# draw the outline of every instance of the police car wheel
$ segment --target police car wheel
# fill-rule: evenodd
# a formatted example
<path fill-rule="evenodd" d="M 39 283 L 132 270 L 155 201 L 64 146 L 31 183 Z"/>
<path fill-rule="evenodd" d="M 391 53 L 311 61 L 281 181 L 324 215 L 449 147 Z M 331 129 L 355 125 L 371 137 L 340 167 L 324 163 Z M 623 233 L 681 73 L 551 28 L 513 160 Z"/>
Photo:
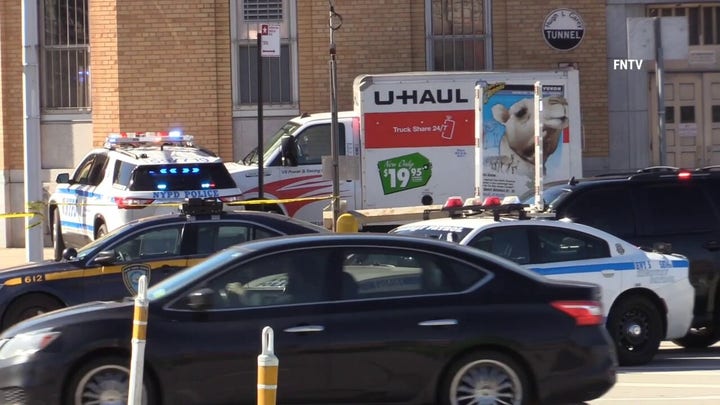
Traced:
<path fill-rule="evenodd" d="M 128 403 L 129 379 L 129 359 L 117 356 L 107 356 L 94 358 L 79 368 L 72 377 L 65 395 L 65 403 L 71 405 L 96 404 L 123 404 Z M 142 397 L 142 404 L 155 404 L 155 393 L 152 379 L 145 372 Z"/>
<path fill-rule="evenodd" d="M 103 223 L 104 224 L 100 224 L 96 231 L 96 235 L 95 239 L 98 239 L 104 235 L 108 233 L 107 226 Z"/>
<path fill-rule="evenodd" d="M 64 304 L 54 297 L 44 294 L 30 294 L 21 297 L 11 303 L 8 308 L 3 318 L 3 330 L 21 321 L 38 315 L 47 312 L 64 307 Z"/>
<path fill-rule="evenodd" d="M 64 239 L 63 241 L 62 231 L 59 212 L 55 212 L 53 216 L 53 227 L 52 231 L 53 249 L 53 255 L 55 261 L 59 261 L 62 259 L 62 255 L 65 248 Z"/>
<path fill-rule="evenodd" d="M 683 337 L 672 341 L 674 343 L 685 348 L 693 349 L 706 348 L 713 345 L 720 340 L 720 337 L 714 328 L 693 328 Z"/>
<path fill-rule="evenodd" d="M 653 303 L 643 297 L 635 296 L 625 298 L 614 305 L 608 317 L 606 326 L 614 342 L 616 347 L 619 364 L 623 366 L 641 365 L 650 361 L 658 350 L 663 335 L 661 315 Z"/>

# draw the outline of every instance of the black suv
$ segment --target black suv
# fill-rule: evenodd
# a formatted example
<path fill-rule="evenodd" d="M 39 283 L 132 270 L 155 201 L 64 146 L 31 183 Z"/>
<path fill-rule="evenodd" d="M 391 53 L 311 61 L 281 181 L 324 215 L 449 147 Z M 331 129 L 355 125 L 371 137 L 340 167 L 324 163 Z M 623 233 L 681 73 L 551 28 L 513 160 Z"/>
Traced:
<path fill-rule="evenodd" d="M 720 166 L 692 170 L 663 166 L 656 166 L 625 174 L 604 175 L 591 178 L 548 184 L 543 193 L 543 198 L 547 208 L 556 213 L 557 218 L 565 218 L 604 230 L 641 247 L 649 249 L 670 248 L 672 252 L 685 255 L 690 261 L 690 280 L 695 288 L 694 320 L 692 330 L 683 338 L 674 342 L 688 348 L 708 347 L 720 339 Z M 534 195 L 527 194 L 522 200 L 526 203 L 533 203 Z"/>

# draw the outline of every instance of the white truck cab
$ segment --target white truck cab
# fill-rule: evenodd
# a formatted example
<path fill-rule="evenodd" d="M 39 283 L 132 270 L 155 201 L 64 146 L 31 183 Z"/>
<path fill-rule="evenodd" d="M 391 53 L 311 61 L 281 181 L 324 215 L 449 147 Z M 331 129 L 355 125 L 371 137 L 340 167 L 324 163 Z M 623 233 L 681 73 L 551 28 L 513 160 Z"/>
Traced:
<path fill-rule="evenodd" d="M 329 204 L 333 189 L 331 177 L 323 178 L 322 156 L 331 156 L 331 113 L 319 114 L 305 114 L 287 122 L 268 140 L 263 156 L 264 179 L 263 184 L 263 198 L 283 201 L 264 207 L 264 211 L 275 211 L 322 226 L 322 210 Z M 258 175 L 259 155 L 255 149 L 240 162 L 227 162 L 226 166 L 243 194 L 245 200 L 255 200 L 259 198 Z M 358 117 L 352 112 L 339 112 L 338 120 L 339 156 L 358 156 L 360 147 Z M 358 181 L 347 179 L 340 182 L 340 198 L 347 203 L 347 209 L 355 209 Z M 253 209 L 251 204 L 246 208 Z"/>

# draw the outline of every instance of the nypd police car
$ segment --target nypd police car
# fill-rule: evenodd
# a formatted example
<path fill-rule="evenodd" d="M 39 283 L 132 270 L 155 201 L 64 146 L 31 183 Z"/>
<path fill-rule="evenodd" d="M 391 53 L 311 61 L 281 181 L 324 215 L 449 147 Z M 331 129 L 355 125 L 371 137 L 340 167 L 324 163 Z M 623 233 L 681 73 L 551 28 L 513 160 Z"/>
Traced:
<path fill-rule="evenodd" d="M 56 177 L 57 186 L 48 203 L 48 217 L 57 258 L 64 247 L 79 247 L 132 220 L 153 215 L 175 212 L 178 204 L 187 198 L 215 198 L 227 203 L 242 200 L 242 195 L 220 158 L 213 153 L 193 144 L 193 137 L 177 131 L 164 132 L 142 132 L 109 134 L 104 147 L 93 150 L 87 154 L 72 174 L 62 173 Z"/>
<path fill-rule="evenodd" d="M 645 251 L 612 235 L 592 227 L 564 221 L 534 219 L 518 220 L 526 216 L 523 206 L 510 206 L 466 208 L 454 211 L 448 218 L 433 219 L 406 224 L 394 229 L 390 233 L 440 239 L 471 246 L 493 253 L 553 279 L 591 282 L 601 286 L 607 328 L 617 347 L 618 359 L 621 365 L 637 365 L 649 362 L 657 351 L 661 340 L 669 340 L 684 336 L 691 325 L 693 312 L 694 290 L 688 279 L 688 261 L 684 256 Z M 512 218 L 498 214 L 503 211 L 513 213 Z M 512 291 L 512 286 L 508 286 L 508 293 L 522 294 L 522 291 Z"/>
<path fill-rule="evenodd" d="M 196 264 L 208 256 L 231 245 L 251 240 L 287 235 L 330 232 L 325 228 L 278 214 L 253 211 L 222 212 L 222 203 L 192 200 L 180 208 L 181 214 L 168 214 L 135 220 L 121 226 L 79 249 L 69 248 L 64 251 L 64 259 L 15 267 L 0 271 L 0 325 L 4 329 L 22 320 L 44 312 L 93 300 L 113 300 L 136 294 L 139 277 L 146 274 L 151 285 L 186 267 Z"/>

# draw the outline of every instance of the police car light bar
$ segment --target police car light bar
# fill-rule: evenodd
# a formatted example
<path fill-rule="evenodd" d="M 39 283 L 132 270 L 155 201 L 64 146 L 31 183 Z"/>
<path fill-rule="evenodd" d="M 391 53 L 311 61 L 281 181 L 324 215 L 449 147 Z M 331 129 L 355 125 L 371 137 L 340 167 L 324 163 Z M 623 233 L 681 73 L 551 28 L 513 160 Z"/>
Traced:
<path fill-rule="evenodd" d="M 179 131 L 161 131 L 157 132 L 128 132 L 110 133 L 106 139 L 106 145 L 136 144 L 140 143 L 147 144 L 179 143 L 190 144 L 194 138 L 192 135 L 186 135 Z"/>

